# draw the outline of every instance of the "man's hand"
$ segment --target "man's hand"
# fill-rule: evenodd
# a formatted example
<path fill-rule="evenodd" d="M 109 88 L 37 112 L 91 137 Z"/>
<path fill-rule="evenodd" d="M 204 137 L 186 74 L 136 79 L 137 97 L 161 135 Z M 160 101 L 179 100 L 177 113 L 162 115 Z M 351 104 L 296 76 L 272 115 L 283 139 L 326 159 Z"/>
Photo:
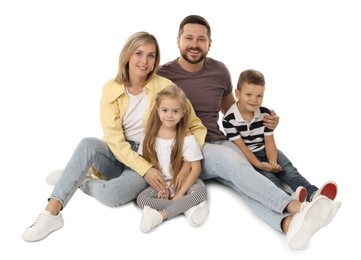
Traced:
<path fill-rule="evenodd" d="M 279 118 L 274 111 L 275 110 L 271 110 L 271 115 L 265 115 L 263 121 L 264 125 L 268 128 L 272 130 L 274 130 L 277 126 L 279 122 Z"/>

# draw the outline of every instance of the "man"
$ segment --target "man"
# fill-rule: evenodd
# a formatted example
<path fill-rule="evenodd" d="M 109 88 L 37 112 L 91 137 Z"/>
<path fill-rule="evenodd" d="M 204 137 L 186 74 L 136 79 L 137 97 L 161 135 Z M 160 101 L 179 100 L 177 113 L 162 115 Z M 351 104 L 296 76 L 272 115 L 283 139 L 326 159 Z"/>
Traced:
<path fill-rule="evenodd" d="M 247 203 L 257 216 L 280 232 L 287 234 L 288 246 L 293 249 L 304 249 L 314 233 L 331 222 L 341 204 L 340 202 L 333 202 L 322 194 L 307 205 L 294 200 L 265 177 L 257 173 L 239 149 L 229 141 L 218 126 L 219 112 L 225 113 L 231 105 L 235 102 L 229 69 L 221 62 L 207 57 L 208 52 L 212 42 L 211 37 L 211 29 L 208 23 L 202 16 L 190 15 L 183 19 L 180 25 L 177 39 L 177 43 L 181 56 L 177 59 L 163 65 L 157 73 L 162 76 L 167 77 L 183 89 L 193 106 L 197 115 L 206 127 L 208 132 L 203 150 L 202 172 L 200 177 L 204 180 L 214 179 L 236 190 Z M 265 125 L 273 130 L 278 124 L 278 117 L 274 115 L 264 120 Z"/>

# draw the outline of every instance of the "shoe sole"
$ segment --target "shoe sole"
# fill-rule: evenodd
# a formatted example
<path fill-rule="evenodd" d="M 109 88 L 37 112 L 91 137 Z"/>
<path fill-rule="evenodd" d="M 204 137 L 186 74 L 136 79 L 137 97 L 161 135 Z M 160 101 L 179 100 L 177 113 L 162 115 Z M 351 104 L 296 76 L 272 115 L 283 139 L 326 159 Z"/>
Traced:
<path fill-rule="evenodd" d="M 321 196 L 314 200 L 307 210 L 307 211 L 302 223 L 299 228 L 288 242 L 289 247 L 294 250 L 301 250 L 305 248 L 308 242 L 317 231 L 321 228 L 328 224 L 331 217 L 330 206 L 330 202 L 328 198 Z"/>
<path fill-rule="evenodd" d="M 334 200 L 337 194 L 337 186 L 333 183 L 329 183 L 327 184 L 323 187 L 322 188 L 322 189 L 320 193 L 321 195 L 325 196 L 331 200 Z"/>
<path fill-rule="evenodd" d="M 331 203 L 332 208 L 331 215 L 329 219 L 325 224 L 325 226 L 329 224 L 333 219 L 336 215 L 338 211 L 342 204 L 342 203 L 338 201 L 335 201 Z"/>
<path fill-rule="evenodd" d="M 55 186 L 63 171 L 63 169 L 58 169 L 56 170 L 55 170 L 48 174 L 45 180 L 45 181 L 48 185 Z"/>
<path fill-rule="evenodd" d="M 152 230 L 163 222 L 163 218 L 159 223 L 154 223 L 153 219 L 152 219 L 154 216 L 154 212 L 156 212 L 156 214 L 160 215 L 157 210 L 153 209 L 148 206 L 144 206 L 141 220 L 141 224 L 140 228 L 141 232 L 146 233 Z"/>
<path fill-rule="evenodd" d="M 27 239 L 23 237 L 25 236 L 21 237 L 24 238 L 22 239 L 28 242 L 34 242 L 42 240 L 52 233 L 53 232 L 63 227 L 64 225 L 64 221 L 61 221 L 61 222 L 54 226 L 47 232 L 44 234 L 40 234 L 36 236 L 31 239 Z"/>
<path fill-rule="evenodd" d="M 307 192 L 306 188 L 302 188 L 299 194 L 299 200 L 300 202 L 304 202 L 306 200 L 307 196 Z"/>
<path fill-rule="evenodd" d="M 209 212 L 209 208 L 207 202 L 205 201 L 200 204 L 202 204 L 200 208 L 195 209 L 195 211 L 191 213 L 189 217 L 189 221 L 192 226 L 197 227 L 204 223 L 207 217 Z M 197 219 L 196 221 L 194 220 Z"/>

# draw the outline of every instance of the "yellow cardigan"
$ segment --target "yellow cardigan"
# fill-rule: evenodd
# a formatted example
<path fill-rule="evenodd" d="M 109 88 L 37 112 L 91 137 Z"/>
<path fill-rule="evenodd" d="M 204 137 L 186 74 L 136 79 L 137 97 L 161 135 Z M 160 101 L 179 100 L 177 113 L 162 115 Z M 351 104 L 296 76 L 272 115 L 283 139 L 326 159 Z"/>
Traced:
<path fill-rule="evenodd" d="M 129 105 L 129 97 L 126 93 L 124 84 L 120 85 L 113 80 L 110 80 L 104 85 L 101 99 L 100 110 L 101 123 L 102 125 L 104 135 L 103 140 L 106 142 L 116 158 L 121 162 L 142 176 L 153 166 L 130 147 L 125 138 L 122 124 L 123 118 Z M 150 112 L 154 105 L 156 96 L 162 89 L 174 83 L 163 77 L 156 75 L 154 75 L 150 81 L 144 86 L 144 90 L 149 102 L 149 106 L 143 118 L 144 127 L 146 126 Z M 201 147 L 203 147 L 207 131 L 201 120 L 197 117 L 191 104 L 188 99 L 188 108 L 190 112 L 189 124 L 189 128 L 192 134 L 194 134 Z M 91 172 L 97 175 L 102 174 L 97 172 L 92 167 Z"/>

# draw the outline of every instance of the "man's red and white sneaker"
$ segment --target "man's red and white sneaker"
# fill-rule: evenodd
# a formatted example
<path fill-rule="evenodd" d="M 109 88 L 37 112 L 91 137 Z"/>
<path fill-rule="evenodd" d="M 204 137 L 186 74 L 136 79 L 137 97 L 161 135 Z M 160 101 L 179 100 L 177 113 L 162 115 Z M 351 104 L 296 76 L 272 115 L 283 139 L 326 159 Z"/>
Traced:
<path fill-rule="evenodd" d="M 323 227 L 330 223 L 333 218 L 332 214 L 333 208 L 329 199 L 324 196 L 320 196 L 309 202 L 305 202 L 302 204 L 300 212 L 294 215 L 290 223 L 288 231 L 286 235 L 287 237 L 287 242 L 289 247 L 294 250 L 300 250 L 305 249 L 309 241 L 316 232 Z"/>

